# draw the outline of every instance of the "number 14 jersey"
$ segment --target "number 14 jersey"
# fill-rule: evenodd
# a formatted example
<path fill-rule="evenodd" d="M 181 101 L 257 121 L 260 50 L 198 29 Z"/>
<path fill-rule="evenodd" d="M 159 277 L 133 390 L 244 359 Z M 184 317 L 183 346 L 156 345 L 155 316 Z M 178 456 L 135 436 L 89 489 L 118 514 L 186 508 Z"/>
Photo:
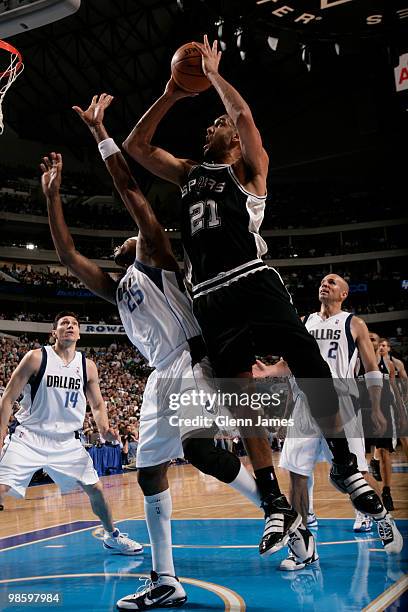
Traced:
<path fill-rule="evenodd" d="M 66 365 L 50 345 L 41 348 L 42 354 L 41 364 L 38 373 L 30 378 L 23 391 L 23 398 L 20 402 L 21 409 L 15 415 L 18 422 L 26 427 L 31 431 L 50 435 L 68 434 L 82 428 L 86 409 L 86 397 L 85 393 L 87 381 L 86 364 L 85 354 L 76 351 L 73 360 Z"/>
<path fill-rule="evenodd" d="M 266 196 L 258 196 L 245 190 L 234 173 L 232 166 L 227 164 L 214 164 L 204 163 L 191 168 L 186 184 L 182 186 L 182 237 L 186 258 L 186 276 L 193 289 L 193 297 L 215 290 L 253 271 L 266 266 L 260 258 L 267 252 L 267 245 L 258 233 L 264 214 Z"/>

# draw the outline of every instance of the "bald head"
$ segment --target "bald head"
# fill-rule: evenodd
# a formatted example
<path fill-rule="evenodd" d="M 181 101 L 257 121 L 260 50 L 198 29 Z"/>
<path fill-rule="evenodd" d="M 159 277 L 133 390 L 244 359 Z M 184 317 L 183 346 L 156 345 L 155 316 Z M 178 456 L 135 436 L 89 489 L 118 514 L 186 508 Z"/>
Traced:
<path fill-rule="evenodd" d="M 346 280 L 337 274 L 328 274 L 322 280 L 319 289 L 319 300 L 323 303 L 333 303 L 337 302 L 341 304 L 348 296 L 349 292 L 349 286 Z"/>

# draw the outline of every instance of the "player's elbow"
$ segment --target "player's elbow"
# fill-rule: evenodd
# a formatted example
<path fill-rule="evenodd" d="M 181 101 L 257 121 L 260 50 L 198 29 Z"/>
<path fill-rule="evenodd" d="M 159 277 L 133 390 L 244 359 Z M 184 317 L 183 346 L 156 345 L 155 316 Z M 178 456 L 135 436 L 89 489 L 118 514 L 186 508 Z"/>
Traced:
<path fill-rule="evenodd" d="M 137 160 L 143 156 L 146 152 L 147 146 L 142 140 L 138 138 L 133 136 L 132 138 L 129 137 L 122 142 L 122 146 L 125 152 L 132 157 Z"/>

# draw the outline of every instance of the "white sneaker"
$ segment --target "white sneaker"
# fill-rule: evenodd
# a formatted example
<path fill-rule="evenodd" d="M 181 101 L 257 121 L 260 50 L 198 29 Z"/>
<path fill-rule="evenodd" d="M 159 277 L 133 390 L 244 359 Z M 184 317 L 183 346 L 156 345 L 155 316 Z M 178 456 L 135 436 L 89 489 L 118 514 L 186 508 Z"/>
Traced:
<path fill-rule="evenodd" d="M 353 527 L 353 531 L 361 533 L 368 532 L 372 530 L 372 521 L 371 517 L 360 512 L 356 510 L 356 516 L 355 521 Z"/>
<path fill-rule="evenodd" d="M 312 513 L 308 513 L 307 516 L 307 525 L 306 525 L 308 529 L 314 528 L 318 528 L 318 521 L 316 516 L 314 512 Z"/>
<path fill-rule="evenodd" d="M 279 569 L 283 571 L 294 571 L 303 569 L 319 560 L 315 540 L 313 534 L 306 528 L 298 528 L 290 537 L 288 545 L 289 549 L 289 556 L 281 562 Z"/>
<path fill-rule="evenodd" d="M 122 533 L 117 529 L 116 529 L 111 536 L 107 531 L 104 531 L 103 542 L 103 547 L 111 553 L 113 554 L 134 555 L 141 554 L 143 551 L 143 546 L 139 543 L 129 538 L 128 534 Z"/>
<path fill-rule="evenodd" d="M 117 601 L 117 608 L 120 610 L 144 610 L 158 608 L 178 607 L 183 605 L 187 600 L 186 594 L 177 577 L 171 576 L 164 574 L 158 575 L 155 571 L 151 571 L 151 578 L 146 580 L 144 585 L 135 593 L 124 597 Z"/>
<path fill-rule="evenodd" d="M 381 539 L 384 548 L 387 554 L 396 554 L 400 553 L 403 547 L 403 539 L 394 521 L 389 513 L 387 513 L 384 519 L 377 521 L 378 533 Z"/>

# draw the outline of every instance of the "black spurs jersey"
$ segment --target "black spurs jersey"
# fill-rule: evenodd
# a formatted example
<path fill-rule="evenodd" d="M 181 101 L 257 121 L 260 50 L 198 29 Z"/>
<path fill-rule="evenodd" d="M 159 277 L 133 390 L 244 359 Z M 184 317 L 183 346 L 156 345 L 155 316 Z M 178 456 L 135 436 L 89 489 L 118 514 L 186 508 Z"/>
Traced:
<path fill-rule="evenodd" d="M 226 285 L 256 270 L 267 267 L 260 257 L 267 252 L 266 244 L 259 234 L 259 229 L 263 219 L 266 196 L 258 196 L 245 190 L 238 180 L 231 166 L 227 164 L 212 164 L 204 163 L 193 167 L 190 171 L 186 184 L 182 186 L 182 238 L 185 251 L 186 275 L 187 279 L 192 285 L 193 297 L 197 297 Z"/>

